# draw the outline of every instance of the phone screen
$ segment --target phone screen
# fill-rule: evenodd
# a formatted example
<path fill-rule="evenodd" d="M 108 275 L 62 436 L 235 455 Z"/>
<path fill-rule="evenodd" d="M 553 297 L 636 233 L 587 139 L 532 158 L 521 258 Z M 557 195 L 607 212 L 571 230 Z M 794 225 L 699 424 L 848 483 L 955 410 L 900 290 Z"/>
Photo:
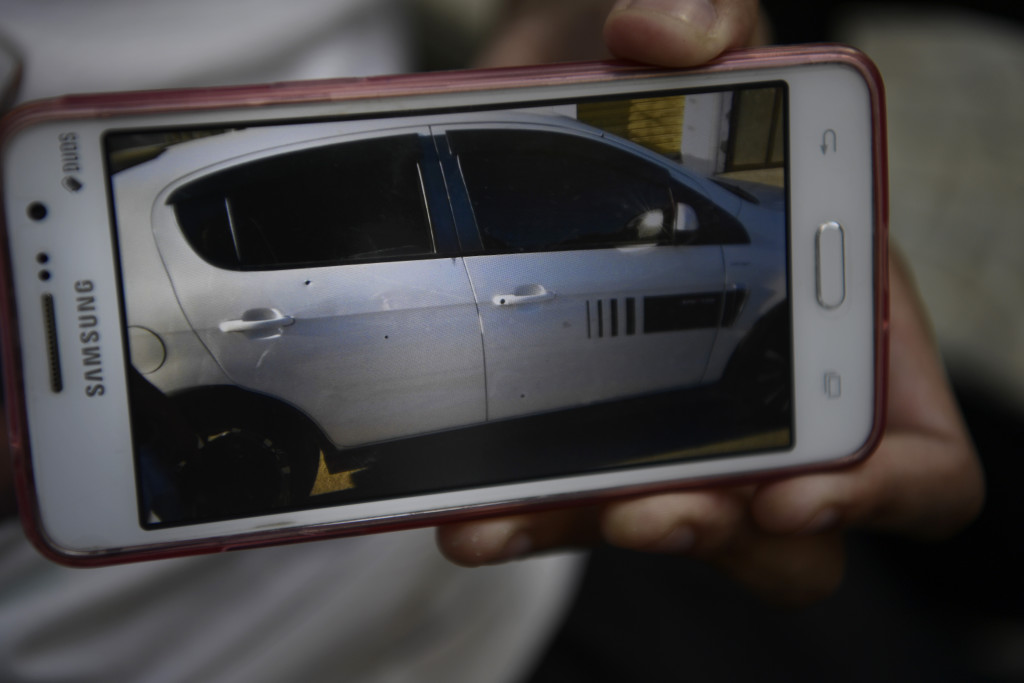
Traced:
<path fill-rule="evenodd" d="M 533 101 L 508 109 L 483 106 L 314 121 L 109 132 L 104 139 L 121 281 L 140 522 L 151 528 L 705 458 L 788 449 L 794 443 L 788 241 L 787 86 L 773 82 L 728 90 L 660 92 L 618 97 Z"/>

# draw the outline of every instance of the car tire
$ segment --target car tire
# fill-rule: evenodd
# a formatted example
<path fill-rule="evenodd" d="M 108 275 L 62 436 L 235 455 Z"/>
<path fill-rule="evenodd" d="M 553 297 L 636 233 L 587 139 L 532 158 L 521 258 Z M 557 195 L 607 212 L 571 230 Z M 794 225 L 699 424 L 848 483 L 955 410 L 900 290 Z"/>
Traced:
<path fill-rule="evenodd" d="M 780 306 L 767 313 L 754 329 L 737 348 L 724 376 L 726 389 L 739 403 L 740 410 L 749 422 L 766 427 L 790 427 L 792 398 L 792 372 L 790 342 L 790 322 L 787 308 Z"/>
<path fill-rule="evenodd" d="M 197 437 L 198 448 L 194 455 L 182 465 L 181 478 L 184 496 L 190 514 L 199 518 L 217 518 L 257 514 L 298 507 L 308 502 L 317 473 L 324 445 L 315 427 L 305 416 L 289 406 L 231 387 L 213 387 L 176 398 Z"/>

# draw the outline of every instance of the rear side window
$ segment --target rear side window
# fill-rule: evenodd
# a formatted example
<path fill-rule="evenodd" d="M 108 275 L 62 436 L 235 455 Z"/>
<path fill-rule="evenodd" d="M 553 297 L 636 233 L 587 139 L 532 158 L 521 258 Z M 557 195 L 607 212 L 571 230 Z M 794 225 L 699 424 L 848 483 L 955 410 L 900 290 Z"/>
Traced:
<path fill-rule="evenodd" d="M 492 252 L 514 252 L 565 249 L 663 241 L 670 237 L 673 202 L 667 170 L 613 146 L 576 136 L 543 131 L 514 129 L 510 130 L 461 130 L 448 132 L 451 149 L 458 158 L 485 249 Z"/>
<path fill-rule="evenodd" d="M 217 267 L 240 270 L 268 269 L 421 256 L 435 252 L 420 172 L 421 146 L 419 135 L 410 134 L 330 145 L 247 162 L 204 177 L 175 191 L 168 201 L 189 244 L 204 259 Z"/>

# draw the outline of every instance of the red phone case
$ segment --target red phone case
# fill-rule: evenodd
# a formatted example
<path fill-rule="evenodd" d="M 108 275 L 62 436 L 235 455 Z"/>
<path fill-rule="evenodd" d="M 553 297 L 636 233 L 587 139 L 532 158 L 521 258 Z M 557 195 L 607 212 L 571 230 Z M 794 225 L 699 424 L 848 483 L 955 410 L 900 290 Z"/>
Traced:
<path fill-rule="evenodd" d="M 457 93 L 512 88 L 649 78 L 680 71 L 620 62 L 593 62 L 557 65 L 279 83 L 251 86 L 75 95 L 22 105 L 0 121 L 0 147 L 20 128 L 43 121 L 164 112 L 194 112 L 269 105 L 327 103 L 434 93 Z M 664 488 L 664 485 L 646 485 L 594 496 L 529 503 L 502 504 L 418 516 L 414 519 L 371 520 L 356 526 L 263 531 L 232 538 L 212 538 L 175 548 L 159 547 L 106 556 L 67 555 L 51 547 L 41 529 L 27 441 L 27 421 L 22 388 L 21 357 L 14 315 L 13 284 L 7 267 L 0 288 L 0 313 L 4 322 L 3 334 L 4 391 L 19 510 L 28 537 L 48 557 L 66 564 L 88 566 L 186 555 L 444 523 L 456 520 L 597 501 L 614 496 L 635 495 Z M 874 273 L 875 311 L 875 410 L 873 431 L 861 450 L 828 467 L 844 467 L 871 455 L 885 428 L 889 320 L 887 254 L 888 194 L 884 92 L 880 74 L 868 57 L 853 49 L 834 44 L 738 50 L 685 73 L 713 73 L 804 64 L 841 63 L 859 71 L 869 90 L 874 136 L 872 142 L 875 223 L 874 250 L 878 267 Z M 745 483 L 820 470 L 822 466 L 792 468 L 729 479 L 689 480 L 683 487 Z M 9 264 L 6 230 L 0 211 L 0 259 Z"/>

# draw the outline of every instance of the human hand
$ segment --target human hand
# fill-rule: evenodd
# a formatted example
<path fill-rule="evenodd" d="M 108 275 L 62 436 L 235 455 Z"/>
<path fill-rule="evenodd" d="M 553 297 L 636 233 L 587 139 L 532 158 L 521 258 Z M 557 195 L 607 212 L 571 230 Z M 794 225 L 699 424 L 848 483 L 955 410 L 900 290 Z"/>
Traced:
<path fill-rule="evenodd" d="M 477 66 L 507 66 L 605 58 L 613 55 L 626 59 L 676 67 L 696 65 L 708 61 L 728 49 L 764 42 L 765 29 L 755 0 L 505 0 L 497 30 L 486 49 L 476 58 Z"/>
<path fill-rule="evenodd" d="M 602 506 L 471 521 L 440 528 L 437 541 L 444 554 L 457 563 L 468 565 L 492 563 L 556 548 L 589 546 L 601 542 L 628 549 L 669 554 L 687 554 L 716 565 L 740 583 L 775 601 L 801 604 L 831 593 L 842 580 L 844 559 L 842 531 L 858 527 L 886 530 L 921 539 L 941 539 L 962 528 L 979 513 L 984 497 L 984 481 L 976 453 L 951 392 L 923 308 L 901 259 L 890 261 L 890 359 L 888 426 L 877 452 L 853 468 L 785 478 L 756 485 L 665 493 L 613 502 Z"/>
<path fill-rule="evenodd" d="M 775 601 L 801 603 L 829 594 L 839 583 L 844 569 L 843 531 L 852 528 L 873 528 L 921 538 L 940 538 L 954 533 L 978 514 L 985 494 L 980 465 L 951 392 L 923 309 L 906 266 L 896 258 L 890 263 L 891 309 L 888 426 L 876 454 L 854 467 L 840 471 L 791 477 L 757 485 L 649 495 L 596 506 L 473 521 L 447 526 L 438 531 L 439 548 L 454 562 L 466 565 L 495 563 L 546 550 L 588 546 L 603 542 L 625 548 L 667 554 L 685 554 L 710 562 L 746 586 Z M 757 23 L 757 4 L 749 0 L 719 0 L 714 4 L 717 15 L 710 23 L 684 0 L 649 0 L 616 3 L 603 30 L 609 48 L 619 56 L 670 66 L 687 66 L 715 56 L 722 50 L 751 40 Z"/>
<path fill-rule="evenodd" d="M 466 522 L 439 529 L 439 547 L 454 562 L 468 566 L 499 562 L 541 551 L 606 542 L 627 549 L 669 554 L 686 554 L 709 562 L 764 597 L 778 602 L 803 603 L 828 595 L 841 582 L 844 561 L 842 531 L 852 528 L 878 529 L 924 539 L 938 539 L 956 532 L 978 514 L 984 497 L 983 478 L 979 462 L 950 389 L 922 307 L 903 261 L 894 258 L 890 264 L 891 308 L 888 425 L 880 445 L 871 457 L 849 469 L 791 477 L 756 485 L 704 490 L 668 492 L 611 502 L 604 505 Z"/>

